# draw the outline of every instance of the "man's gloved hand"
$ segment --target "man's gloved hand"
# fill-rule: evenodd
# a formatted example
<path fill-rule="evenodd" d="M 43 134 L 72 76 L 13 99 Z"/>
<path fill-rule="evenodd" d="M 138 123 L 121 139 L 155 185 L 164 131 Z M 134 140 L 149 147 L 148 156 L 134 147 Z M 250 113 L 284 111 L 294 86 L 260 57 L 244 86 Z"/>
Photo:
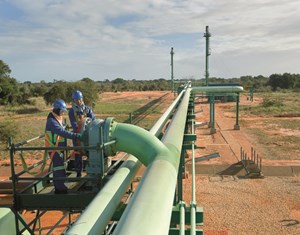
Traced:
<path fill-rule="evenodd" d="M 82 134 L 78 133 L 77 134 L 77 139 L 81 141 L 83 140 L 83 138 Z"/>

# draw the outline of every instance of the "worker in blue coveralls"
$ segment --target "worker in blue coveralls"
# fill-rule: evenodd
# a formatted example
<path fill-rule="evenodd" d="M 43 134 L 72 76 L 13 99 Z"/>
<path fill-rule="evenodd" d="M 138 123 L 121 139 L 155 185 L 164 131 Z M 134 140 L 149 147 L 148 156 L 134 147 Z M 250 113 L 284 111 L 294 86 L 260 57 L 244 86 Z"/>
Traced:
<path fill-rule="evenodd" d="M 63 147 L 67 146 L 67 139 L 71 139 L 74 141 L 81 140 L 81 134 L 72 132 L 65 130 L 65 129 L 62 123 L 63 115 L 67 110 L 65 102 L 62 100 L 57 100 L 52 104 L 53 110 L 49 114 L 47 118 L 45 133 L 45 143 L 46 147 Z M 49 154 L 53 164 L 53 181 L 56 194 L 64 194 L 68 192 L 63 180 L 56 178 L 66 177 L 64 162 L 64 151 L 58 150 L 49 150 L 48 153 Z"/>
<path fill-rule="evenodd" d="M 85 105 L 83 99 L 83 95 L 81 91 L 77 90 L 72 93 L 72 107 L 70 108 L 68 113 L 71 125 L 73 129 L 73 132 L 78 133 L 80 133 L 81 128 L 84 118 L 88 117 L 94 120 L 95 116 L 92 110 L 89 106 Z M 83 153 L 80 151 L 73 151 L 74 156 L 74 167 L 77 174 L 77 177 L 81 177 L 81 175 L 83 167 L 82 157 Z M 73 141 L 73 145 L 76 146 L 80 146 L 80 141 Z"/>

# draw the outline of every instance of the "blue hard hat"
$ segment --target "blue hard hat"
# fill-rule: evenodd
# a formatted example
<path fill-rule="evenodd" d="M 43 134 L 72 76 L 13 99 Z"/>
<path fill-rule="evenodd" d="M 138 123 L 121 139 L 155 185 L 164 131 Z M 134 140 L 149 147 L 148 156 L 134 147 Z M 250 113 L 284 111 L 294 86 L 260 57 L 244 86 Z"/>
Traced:
<path fill-rule="evenodd" d="M 83 97 L 82 92 L 78 90 L 77 90 L 73 92 L 72 95 L 72 99 L 82 99 Z"/>
<path fill-rule="evenodd" d="M 53 104 L 53 106 L 52 104 L 53 109 L 59 109 L 65 111 L 67 111 L 66 104 L 63 100 L 56 100 Z"/>

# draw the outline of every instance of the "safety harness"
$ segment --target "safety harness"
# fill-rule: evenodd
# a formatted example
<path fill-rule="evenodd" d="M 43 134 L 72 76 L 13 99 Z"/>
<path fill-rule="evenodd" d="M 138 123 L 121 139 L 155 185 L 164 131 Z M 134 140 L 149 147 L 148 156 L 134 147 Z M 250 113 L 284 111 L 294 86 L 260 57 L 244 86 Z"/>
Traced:
<path fill-rule="evenodd" d="M 74 132 L 79 133 L 80 133 L 81 129 L 84 119 L 85 115 L 78 115 L 76 111 L 73 109 L 75 120 L 76 118 L 76 122 L 78 126 L 76 131 Z M 74 150 L 71 154 L 71 155 L 73 158 L 76 154 L 83 155 L 83 152 L 80 150 Z M 79 146 L 80 146 L 81 143 L 80 140 L 77 140 L 76 145 Z"/>
<path fill-rule="evenodd" d="M 61 142 L 65 142 L 65 138 L 62 137 L 58 135 L 53 133 L 50 131 L 46 131 L 45 136 L 45 146 L 48 147 L 58 147 L 59 143 Z M 51 160 L 52 160 L 55 153 L 58 152 L 57 150 L 53 149 L 54 150 L 45 151 L 48 152 Z M 56 166 L 58 167 L 53 167 L 53 171 L 62 170 L 64 170 L 64 166 Z M 64 156 L 62 150 L 61 153 L 60 152 L 59 157 L 63 158 Z"/>

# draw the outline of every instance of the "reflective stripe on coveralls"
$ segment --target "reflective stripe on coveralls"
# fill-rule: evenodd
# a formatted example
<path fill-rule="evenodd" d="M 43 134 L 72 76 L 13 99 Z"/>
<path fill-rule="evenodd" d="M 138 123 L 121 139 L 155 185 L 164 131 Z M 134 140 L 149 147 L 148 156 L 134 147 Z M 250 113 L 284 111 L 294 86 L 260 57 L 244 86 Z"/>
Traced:
<path fill-rule="evenodd" d="M 77 130 L 75 130 L 76 133 L 80 133 L 81 128 L 84 118 L 85 117 L 88 115 L 78 115 L 76 111 L 75 113 L 75 110 L 73 110 L 75 119 L 76 119 L 76 122 L 78 126 Z M 71 155 L 74 156 L 77 154 L 82 154 L 80 150 L 76 151 L 75 149 Z M 80 146 L 81 143 L 80 140 L 77 140 L 76 145 L 79 146 Z"/>
<path fill-rule="evenodd" d="M 64 142 L 65 140 L 66 139 L 54 133 L 53 136 L 51 131 L 46 131 L 45 136 L 45 146 L 48 147 L 57 147 L 60 142 Z M 56 166 L 58 167 L 53 167 L 53 171 L 63 170 L 65 169 L 64 166 Z M 55 153 L 56 152 L 60 152 L 56 150 L 52 150 L 51 153 L 49 150 L 48 152 L 50 156 L 51 161 L 53 157 Z M 63 153 L 62 151 L 59 155 L 59 157 L 63 158 Z M 55 144 L 53 144 L 53 140 L 55 140 L 56 138 Z"/>

